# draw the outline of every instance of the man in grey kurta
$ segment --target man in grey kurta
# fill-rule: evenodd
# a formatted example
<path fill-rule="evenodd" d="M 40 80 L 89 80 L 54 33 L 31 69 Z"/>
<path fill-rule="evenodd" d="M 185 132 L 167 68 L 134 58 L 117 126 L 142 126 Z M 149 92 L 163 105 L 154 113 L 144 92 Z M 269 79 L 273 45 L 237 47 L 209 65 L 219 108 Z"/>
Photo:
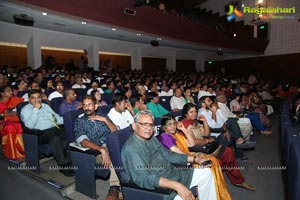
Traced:
<path fill-rule="evenodd" d="M 151 111 L 146 110 L 138 113 L 135 117 L 132 125 L 134 132 L 124 145 L 122 151 L 122 160 L 125 170 L 129 175 L 132 181 L 140 187 L 151 189 L 162 187 L 174 190 L 171 194 L 165 197 L 165 199 L 194 199 L 193 195 L 189 188 L 196 186 L 198 186 L 198 193 L 199 199 L 212 200 L 217 199 L 216 194 L 214 180 L 213 176 L 209 168 L 202 168 L 192 169 L 188 168 L 184 169 L 178 169 L 174 164 L 186 165 L 189 161 L 190 164 L 194 162 L 199 164 L 207 160 L 206 158 L 199 156 L 190 156 L 179 154 L 166 150 L 153 135 L 153 123 L 154 119 Z"/>

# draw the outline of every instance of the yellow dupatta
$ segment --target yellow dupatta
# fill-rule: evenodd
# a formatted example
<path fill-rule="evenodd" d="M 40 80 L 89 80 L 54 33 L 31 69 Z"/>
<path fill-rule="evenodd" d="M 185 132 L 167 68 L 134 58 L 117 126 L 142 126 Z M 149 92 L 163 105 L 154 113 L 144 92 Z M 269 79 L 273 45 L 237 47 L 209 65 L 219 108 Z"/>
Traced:
<path fill-rule="evenodd" d="M 227 186 L 225 182 L 221 168 L 219 162 L 215 157 L 208 155 L 206 157 L 212 161 L 212 165 L 211 169 L 213 173 L 216 187 L 216 191 L 218 200 L 231 200 L 231 197 L 228 191 Z M 174 134 L 175 140 L 176 138 L 176 143 L 179 149 L 183 152 L 189 155 L 195 155 L 195 153 L 193 153 L 189 152 L 188 146 L 188 142 L 186 138 L 182 133 L 178 132 Z M 196 167 L 200 165 L 194 164 L 194 167 Z"/>

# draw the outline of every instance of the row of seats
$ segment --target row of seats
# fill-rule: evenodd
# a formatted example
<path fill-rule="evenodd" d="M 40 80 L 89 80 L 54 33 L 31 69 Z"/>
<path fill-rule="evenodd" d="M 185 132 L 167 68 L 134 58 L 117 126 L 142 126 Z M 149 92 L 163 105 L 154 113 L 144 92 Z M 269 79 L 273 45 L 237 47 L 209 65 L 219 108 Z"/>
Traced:
<path fill-rule="evenodd" d="M 156 190 L 149 190 L 141 188 L 129 182 L 124 178 L 127 177 L 121 159 L 121 152 L 122 146 L 132 133 L 133 131 L 131 127 L 117 131 L 116 132 L 107 136 L 107 143 L 112 161 L 121 184 L 123 195 L 125 199 L 139 199 L 141 198 L 150 200 L 155 199 L 163 199 L 163 194 L 171 193 L 169 192 L 171 191 L 162 189 Z M 92 150 L 82 151 L 76 148 L 70 147 L 70 152 L 73 164 L 77 168 L 75 171 L 75 180 L 76 190 L 92 198 L 97 198 L 96 185 L 95 179 L 98 178 L 107 179 L 110 173 L 109 169 L 104 169 L 102 165 L 97 165 L 95 159 L 97 152 Z M 23 136 L 25 148 L 26 160 L 26 165 L 39 174 L 40 172 L 40 168 L 39 159 L 44 156 L 51 156 L 52 153 L 48 144 L 38 144 L 38 130 L 33 130 L 27 129 L 21 121 L 23 128 Z M 68 139 L 65 148 L 68 148 L 69 143 L 74 143 L 75 139 L 73 131 L 75 121 L 77 117 L 83 114 L 83 110 L 76 110 L 65 113 L 63 116 L 64 120 L 64 127 L 67 133 Z M 17 107 L 17 112 L 19 116 L 22 109 L 29 102 L 22 102 Z M 157 125 L 161 125 L 159 117 L 156 121 Z M 178 112 L 173 115 L 182 115 Z"/>
<path fill-rule="evenodd" d="M 55 97 L 57 98 L 53 98 L 50 102 L 50 107 L 57 113 L 59 113 L 59 107 L 64 100 L 64 98 L 62 97 Z M 114 93 L 106 93 L 101 95 L 103 100 L 109 104 L 107 105 L 111 105 L 112 99 L 114 95 Z M 77 101 L 79 101 L 81 102 L 86 95 L 86 92 L 82 94 L 78 93 L 78 91 L 75 91 L 77 95 Z M 107 112 L 106 111 L 106 107 L 104 107 L 100 109 L 103 110 L 105 110 L 105 113 L 109 113 Z M 112 106 L 108 106 L 107 109 L 110 109 L 111 107 Z M 83 89 L 78 89 L 81 90 L 85 90 Z"/>
<path fill-rule="evenodd" d="M 288 199 L 293 200 L 299 200 L 300 198 L 300 169 L 300 129 L 297 127 L 293 127 L 290 116 L 290 102 L 286 101 L 283 105 L 281 115 L 281 146 L 283 158 L 283 162 L 287 168 L 287 181 L 286 179 L 288 194 Z"/>
<path fill-rule="evenodd" d="M 83 89 L 79 88 L 75 89 L 74 90 L 77 96 L 76 99 L 78 101 L 82 101 L 84 96 L 88 95 L 87 94 L 88 89 L 90 89 L 90 87 L 85 88 L 87 89 Z M 114 93 L 103 93 L 105 94 L 101 94 L 102 100 L 103 100 L 109 104 L 110 104 L 114 95 Z M 16 96 L 18 97 L 22 97 L 23 95 L 27 93 L 27 91 L 18 91 Z M 45 91 L 45 93 L 48 97 L 50 94 L 50 93 L 56 90 L 52 90 L 49 93 L 50 89 L 49 91 Z"/>
<path fill-rule="evenodd" d="M 163 107 L 169 111 L 171 111 L 171 108 L 170 101 L 172 97 L 173 96 L 160 96 L 159 98 L 159 102 Z M 198 104 L 198 92 L 193 92 L 192 95 L 195 102 L 195 106 L 196 105 L 198 106 L 199 102 Z"/>
<path fill-rule="evenodd" d="M 78 168 L 75 171 L 75 180 L 76 190 L 92 198 L 97 198 L 95 178 L 100 177 L 106 180 L 109 176 L 110 172 L 108 169 L 104 169 L 103 166 L 99 166 L 98 165 L 96 169 L 95 158 L 96 152 L 91 150 L 84 152 L 73 148 L 70 152 L 73 164 Z M 33 170 L 35 173 L 40 174 L 40 165 L 39 160 L 44 157 L 48 157 L 52 155 L 50 145 L 46 144 L 38 144 L 39 136 L 39 130 L 34 130 L 26 128 L 26 127 L 22 121 L 20 121 L 22 125 L 23 131 L 23 139 L 25 150 L 26 162 L 26 166 Z M 67 113 L 63 116 L 64 120 L 64 126 L 67 133 L 68 139 L 65 144 L 65 149 L 69 149 L 69 143 L 75 142 L 75 139 L 73 131 L 73 124 L 76 118 L 84 112 L 81 110 L 75 110 Z M 23 102 L 17 105 L 17 111 L 19 117 L 21 110 L 29 102 Z"/>

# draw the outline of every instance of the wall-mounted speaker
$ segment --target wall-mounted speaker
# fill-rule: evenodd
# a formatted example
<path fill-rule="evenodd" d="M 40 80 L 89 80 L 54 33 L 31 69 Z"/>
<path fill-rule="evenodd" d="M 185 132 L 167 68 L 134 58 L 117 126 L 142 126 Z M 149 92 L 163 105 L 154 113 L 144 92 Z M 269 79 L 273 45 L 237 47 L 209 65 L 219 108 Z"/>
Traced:
<path fill-rule="evenodd" d="M 150 42 L 151 46 L 156 47 L 160 46 L 159 45 L 159 42 L 156 40 L 151 40 Z"/>
<path fill-rule="evenodd" d="M 34 21 L 33 17 L 31 17 L 25 14 L 14 14 L 14 16 L 13 16 L 15 24 L 17 24 L 25 26 L 33 26 L 34 22 Z"/>

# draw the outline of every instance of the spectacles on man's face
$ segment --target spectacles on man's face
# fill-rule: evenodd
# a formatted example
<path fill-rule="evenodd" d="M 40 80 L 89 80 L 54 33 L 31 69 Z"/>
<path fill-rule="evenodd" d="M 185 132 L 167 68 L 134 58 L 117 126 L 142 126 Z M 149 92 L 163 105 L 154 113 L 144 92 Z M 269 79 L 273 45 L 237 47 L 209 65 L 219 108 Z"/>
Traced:
<path fill-rule="evenodd" d="M 153 129 L 155 125 L 153 123 L 149 123 L 145 122 L 146 123 L 136 122 L 138 124 L 142 126 L 143 128 L 148 129 Z"/>

